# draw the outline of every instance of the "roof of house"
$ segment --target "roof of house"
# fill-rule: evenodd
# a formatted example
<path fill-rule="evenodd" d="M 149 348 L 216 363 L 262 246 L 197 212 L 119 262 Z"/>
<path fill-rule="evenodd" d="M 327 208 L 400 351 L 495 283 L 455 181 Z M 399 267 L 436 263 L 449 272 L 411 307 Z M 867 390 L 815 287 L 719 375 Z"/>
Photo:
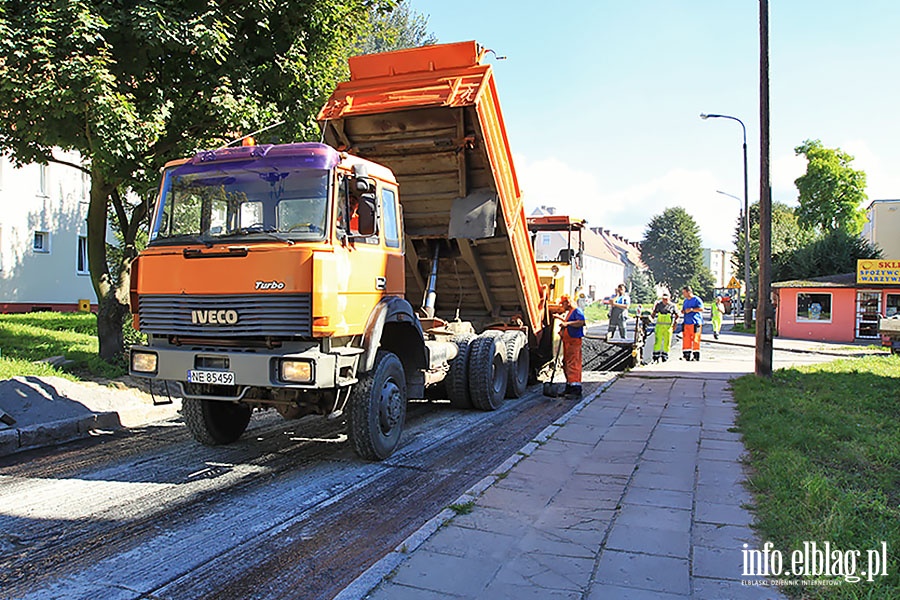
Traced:
<path fill-rule="evenodd" d="M 869 204 L 865 206 L 867 210 L 871 208 L 876 204 L 885 204 L 900 203 L 900 199 L 874 199 L 869 202 Z"/>
<path fill-rule="evenodd" d="M 856 277 L 856 273 L 841 274 L 817 277 L 803 280 L 792 280 L 772 283 L 772 287 L 777 288 L 816 288 L 829 287 L 840 288 L 857 287 Z M 870 285 L 866 283 L 866 288 Z"/>
<path fill-rule="evenodd" d="M 613 251 L 613 250 L 602 236 L 589 229 L 583 230 L 584 254 L 607 262 L 618 264 L 624 264 L 621 259 L 618 252 Z"/>
<path fill-rule="evenodd" d="M 640 251 L 637 245 L 618 235 L 613 233 L 609 229 L 591 228 L 594 232 L 603 238 L 605 242 L 615 254 L 619 255 L 622 261 L 626 261 L 640 269 L 647 269 L 646 264 L 642 261 Z"/>

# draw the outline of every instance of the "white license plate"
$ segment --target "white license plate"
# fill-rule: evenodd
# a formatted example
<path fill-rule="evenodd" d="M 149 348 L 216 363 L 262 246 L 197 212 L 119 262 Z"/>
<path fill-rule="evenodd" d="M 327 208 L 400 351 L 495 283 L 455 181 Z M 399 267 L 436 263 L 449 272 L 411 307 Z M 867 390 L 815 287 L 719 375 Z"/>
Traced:
<path fill-rule="evenodd" d="M 187 380 L 191 383 L 206 384 L 235 385 L 235 377 L 233 372 L 221 371 L 189 370 L 187 373 Z"/>

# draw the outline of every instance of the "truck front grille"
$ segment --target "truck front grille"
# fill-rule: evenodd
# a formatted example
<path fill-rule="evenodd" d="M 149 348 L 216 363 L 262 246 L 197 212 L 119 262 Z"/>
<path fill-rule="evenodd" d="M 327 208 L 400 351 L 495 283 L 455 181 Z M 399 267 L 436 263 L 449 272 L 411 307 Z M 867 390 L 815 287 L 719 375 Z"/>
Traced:
<path fill-rule="evenodd" d="M 225 338 L 230 337 L 254 337 L 267 336 L 290 337 L 311 335 L 311 294 L 303 294 L 203 296 L 171 295 L 140 295 L 138 311 L 141 332 L 152 334 Z"/>

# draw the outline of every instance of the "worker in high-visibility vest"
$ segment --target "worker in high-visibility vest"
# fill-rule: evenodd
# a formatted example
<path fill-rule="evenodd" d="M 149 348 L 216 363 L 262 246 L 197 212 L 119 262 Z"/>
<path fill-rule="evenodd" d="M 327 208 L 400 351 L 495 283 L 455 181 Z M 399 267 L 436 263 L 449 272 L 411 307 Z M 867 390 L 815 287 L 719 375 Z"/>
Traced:
<path fill-rule="evenodd" d="M 723 298 L 716 296 L 711 305 L 711 321 L 714 339 L 719 339 L 719 335 L 722 325 L 722 320 L 724 311 Z"/>
<path fill-rule="evenodd" d="M 670 302 L 670 296 L 668 292 L 664 292 L 661 301 L 656 304 L 651 312 L 650 317 L 656 320 L 654 332 L 653 362 L 667 361 L 672 338 L 673 329 L 679 315 L 678 310 L 675 304 Z"/>

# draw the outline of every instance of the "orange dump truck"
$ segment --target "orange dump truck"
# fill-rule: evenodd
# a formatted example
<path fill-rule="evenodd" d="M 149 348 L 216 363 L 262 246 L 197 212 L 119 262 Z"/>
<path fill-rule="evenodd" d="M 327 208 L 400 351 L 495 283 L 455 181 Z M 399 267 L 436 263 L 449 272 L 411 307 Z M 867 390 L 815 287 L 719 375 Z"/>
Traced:
<path fill-rule="evenodd" d="M 135 262 L 132 275 L 132 307 L 137 327 L 148 335 L 148 345 L 131 348 L 130 373 L 172 384 L 182 394 L 184 418 L 194 438 L 205 444 L 234 442 L 246 429 L 253 409 L 273 408 L 287 419 L 316 414 L 346 418 L 349 439 L 359 456 L 376 460 L 390 456 L 400 440 L 408 398 L 424 398 L 426 387 L 443 382 L 452 405 L 490 410 L 524 391 L 534 366 L 549 357 L 540 354 L 547 315 L 490 65 L 479 64 L 484 52 L 473 41 L 352 58 L 350 81 L 340 84 L 319 115 L 326 144 L 308 143 L 231 147 L 207 151 L 165 165 L 148 245 Z"/>

